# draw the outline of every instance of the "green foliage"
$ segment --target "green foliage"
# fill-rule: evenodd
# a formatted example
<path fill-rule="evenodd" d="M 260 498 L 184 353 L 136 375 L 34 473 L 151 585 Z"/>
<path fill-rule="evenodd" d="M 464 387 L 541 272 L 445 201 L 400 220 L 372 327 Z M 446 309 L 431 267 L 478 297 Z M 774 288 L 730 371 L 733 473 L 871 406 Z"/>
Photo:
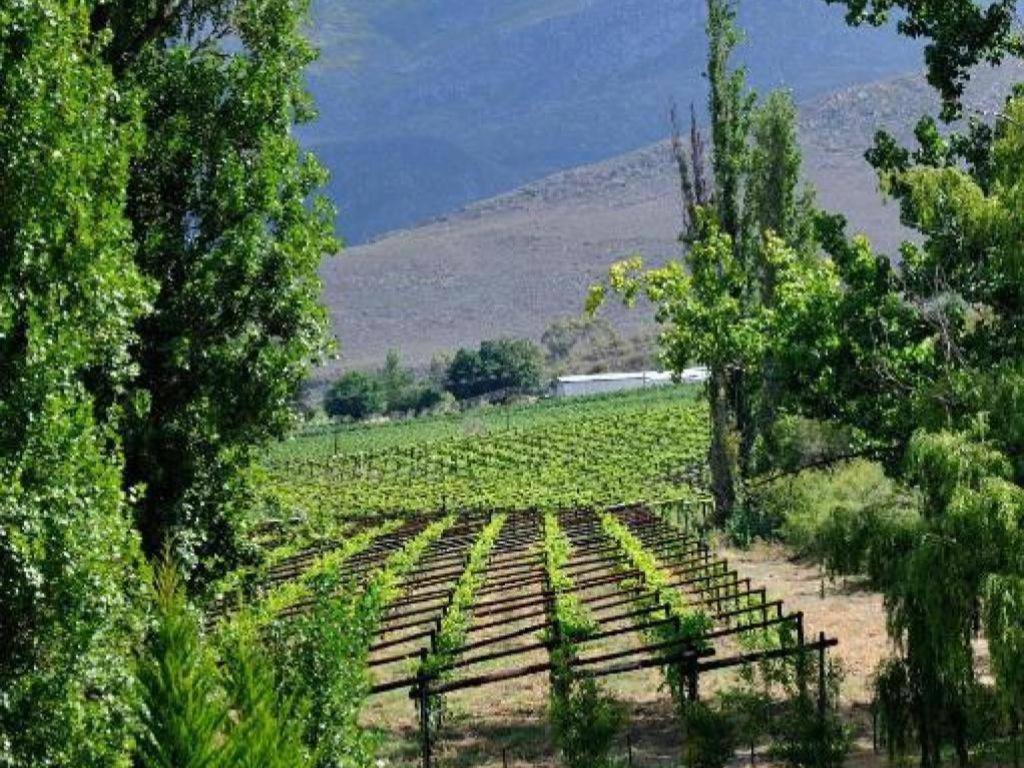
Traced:
<path fill-rule="evenodd" d="M 476 593 L 482 584 L 484 572 L 496 541 L 502 530 L 508 517 L 506 513 L 497 513 L 478 535 L 470 549 L 465 566 L 456 584 L 455 590 L 441 620 L 434 648 L 423 664 L 423 671 L 432 677 L 438 676 L 440 667 L 455 660 L 466 638 L 472 615 L 472 606 L 476 598 Z"/>
<path fill-rule="evenodd" d="M 90 28 L 91 2 L 4 2 L 0 8 L 0 617 L 0 764 L 7 766 L 124 766 L 135 719 L 130 654 L 140 635 L 138 553 L 120 471 L 120 448 L 115 432 L 124 388 L 133 375 L 129 354 L 133 323 L 146 306 L 149 288 L 132 265 L 131 225 L 123 214 L 130 158 L 139 147 L 135 100 L 120 90 L 99 56 L 108 36 Z M 91 392 L 96 381 L 104 381 L 103 393 Z"/>
<path fill-rule="evenodd" d="M 330 417 L 360 420 L 373 416 L 383 414 L 420 413 L 438 406 L 443 400 L 443 392 L 432 384 L 417 384 L 412 370 L 402 367 L 397 352 L 390 350 L 383 367 L 372 373 L 353 371 L 345 373 L 330 386 L 324 396 L 324 410 Z"/>
<path fill-rule="evenodd" d="M 389 350 L 384 365 L 377 373 L 388 411 L 399 411 L 404 409 L 399 406 L 408 398 L 407 392 L 413 387 L 415 379 L 413 372 L 409 369 L 402 367 L 398 353 L 394 350 Z"/>
<path fill-rule="evenodd" d="M 902 749 L 912 732 L 920 745 L 924 765 L 937 765 L 944 745 L 951 743 L 961 764 L 967 762 L 972 734 L 971 723 L 977 719 L 971 705 L 978 687 L 972 640 L 978 629 L 978 611 L 986 597 L 986 586 L 996 575 L 1013 577 L 1020 565 L 1017 550 L 1024 491 L 998 476 L 1007 471 L 1007 463 L 986 445 L 975 443 L 969 434 L 921 433 L 914 435 L 908 457 L 909 476 L 919 483 L 922 494 L 922 517 L 914 524 L 884 528 L 873 536 L 868 566 L 873 579 L 885 591 L 889 630 L 900 652 L 900 659 L 882 670 L 877 687 L 881 710 L 894 747 Z M 1002 626 L 996 620 L 988 630 Z"/>
<path fill-rule="evenodd" d="M 316 193 L 326 174 L 313 157 L 300 151 L 291 127 L 313 117 L 302 74 L 315 55 L 302 30 L 307 5 L 289 0 L 222 1 L 193 6 L 109 8 L 98 4 L 94 23 L 110 22 L 115 39 L 106 51 L 123 81 L 137 93 L 146 141 L 132 159 L 127 204 L 139 270 L 157 285 L 152 307 L 138 326 L 131 412 L 124 425 L 127 484 L 143 486 L 137 522 L 150 555 L 172 539 L 192 581 L 201 582 L 244 557 L 245 507 L 252 495 L 244 474 L 256 447 L 283 435 L 292 422 L 291 404 L 312 363 L 326 348 L 326 314 L 319 302 L 320 283 L 316 271 L 324 255 L 334 252 L 333 211 Z"/>
<path fill-rule="evenodd" d="M 550 708 L 550 716 L 556 741 L 562 756 L 562 764 L 567 768 L 607 768 L 619 764 L 609 756 L 624 722 L 622 707 L 604 692 L 593 678 L 573 676 L 571 682 L 565 685 L 565 695 L 556 695 L 553 687 Z M 554 671 L 556 675 L 569 673 Z"/>
<path fill-rule="evenodd" d="M 912 713 L 915 699 L 915 695 L 911 687 L 910 671 L 906 663 L 900 659 L 887 659 L 880 663 L 874 679 L 874 705 L 877 711 L 880 739 L 886 746 L 890 760 L 894 760 L 899 756 L 908 754 L 914 733 Z"/>
<path fill-rule="evenodd" d="M 877 26 L 885 24 L 895 9 L 898 31 L 907 37 L 928 40 L 925 51 L 929 82 L 942 95 L 944 116 L 950 119 L 959 116 L 962 110 L 960 100 L 972 67 L 980 63 L 998 64 L 1005 58 L 1024 55 L 1024 45 L 1017 22 L 1016 0 L 994 0 L 985 4 L 972 0 L 825 0 L 832 4 L 848 6 L 847 20 L 853 24 L 868 23 Z"/>
<path fill-rule="evenodd" d="M 675 648 L 691 647 L 698 649 L 704 646 L 703 635 L 712 627 L 713 621 L 702 605 L 690 605 L 679 590 L 669 587 L 672 577 L 636 535 L 609 510 L 598 512 L 602 530 L 608 538 L 616 544 L 625 558 L 620 566 L 621 570 L 637 571 L 641 575 L 636 583 L 643 585 L 647 599 L 654 605 L 665 611 L 666 616 L 674 619 L 673 623 L 661 624 L 649 631 L 652 642 L 669 643 Z M 675 664 L 663 668 L 667 684 L 675 701 L 682 704 L 685 696 L 681 665 Z M 717 580 L 709 573 L 708 588 L 714 588 Z"/>
<path fill-rule="evenodd" d="M 584 505 L 605 506 L 626 500 L 692 498 L 699 496 L 700 462 L 707 449 L 707 411 L 684 390 L 669 391 L 557 402 L 520 409 L 483 411 L 479 434 L 461 435 L 460 422 L 452 417 L 339 430 L 336 456 L 333 437 L 313 435 L 281 445 L 268 461 L 269 489 L 282 516 L 304 519 L 317 529 L 320 520 L 350 519 L 384 513 L 414 513 L 442 509 L 477 509 L 569 508 Z M 504 426 L 517 413 L 513 429 Z"/>
<path fill-rule="evenodd" d="M 913 496 L 906 494 L 887 476 L 879 464 L 856 459 L 827 470 L 806 470 L 796 475 L 777 479 L 759 491 L 755 501 L 765 517 L 781 521 L 779 532 L 782 538 L 800 554 L 818 559 L 825 563 L 832 573 L 849 575 L 866 571 L 870 556 L 869 550 L 876 537 L 901 521 L 916 519 Z"/>
<path fill-rule="evenodd" d="M 154 593 L 154 625 L 138 672 L 143 696 L 143 735 L 140 745 L 140 761 L 147 768 L 212 768 L 223 764 L 222 741 L 230 706 L 218 684 L 219 676 L 215 658 L 200 638 L 198 618 L 187 606 L 181 582 L 173 566 L 166 563 L 157 569 Z"/>
<path fill-rule="evenodd" d="M 986 584 L 984 603 L 986 607 L 985 621 L 994 674 L 1009 709 L 1019 723 L 1024 715 L 1024 577 L 1017 575 L 992 575 Z"/>
<path fill-rule="evenodd" d="M 795 768 L 843 768 L 852 743 L 850 730 L 835 712 L 830 710 L 823 716 L 819 714 L 816 703 L 806 696 L 796 697 L 773 727 L 775 732 L 771 752 L 773 757 L 785 765 Z"/>
<path fill-rule="evenodd" d="M 756 458 L 758 467 L 770 474 L 772 469 L 781 472 L 794 472 L 814 466 L 825 466 L 839 458 L 853 454 L 863 447 L 863 441 L 859 439 L 855 430 L 848 426 L 837 422 L 816 420 L 799 415 L 785 414 L 774 420 L 769 431 L 764 434 L 765 442 L 757 446 L 758 454 Z"/>
<path fill-rule="evenodd" d="M 576 657 L 576 644 L 594 631 L 594 621 L 576 592 L 572 591 L 573 581 L 566 568 L 572 554 L 572 545 L 558 523 L 558 513 L 546 510 L 543 521 L 545 566 L 549 588 L 555 592 L 550 609 L 552 628 L 547 639 L 553 643 L 549 653 L 552 661 L 549 716 L 564 765 L 570 768 L 603 767 L 614 765 L 610 753 L 624 720 L 623 710 L 593 678 L 578 673 L 570 664 Z"/>
<path fill-rule="evenodd" d="M 392 555 L 360 585 L 328 578 L 318 580 L 319 591 L 312 611 L 296 619 L 276 619 L 265 625 L 270 653 L 285 691 L 293 698 L 308 698 L 308 706 L 302 710 L 304 743 L 315 756 L 314 765 L 318 768 L 372 768 L 378 738 L 359 724 L 358 717 L 370 685 L 366 664 L 368 652 L 387 605 L 397 597 L 401 580 L 419 560 L 426 549 L 451 527 L 456 518 L 449 516 L 428 525 L 398 552 Z M 256 604 L 257 616 L 274 619 L 274 612 Z"/>
<path fill-rule="evenodd" d="M 552 510 L 546 510 L 544 514 L 544 551 L 548 585 L 554 593 L 553 604 L 553 619 L 558 629 L 558 640 L 571 650 L 572 645 L 592 633 L 595 625 L 593 619 L 579 598 L 578 593 L 571 591 L 573 582 L 566 569 L 572 553 L 572 546 L 567 536 L 558 523 L 558 514 Z"/>
<path fill-rule="evenodd" d="M 629 307 L 643 294 L 655 305 L 655 318 L 663 328 L 660 338 L 664 365 L 677 373 L 694 361 L 708 366 L 710 378 L 707 390 L 712 423 L 709 459 L 718 523 L 732 516 L 742 492 L 740 476 L 751 472 L 754 445 L 769 438 L 787 379 L 802 376 L 809 358 L 815 360 L 835 346 L 837 330 L 831 313 L 841 296 L 833 265 L 816 257 L 816 237 L 811 194 L 797 192 L 800 175 L 800 152 L 796 140 L 795 109 L 788 94 L 772 94 L 761 107 L 747 86 L 745 71 L 732 65 L 732 56 L 742 36 L 737 26 L 735 0 L 708 0 L 708 67 L 713 195 L 704 179 L 704 145 L 694 120 L 689 158 L 676 134 L 672 145 L 680 173 L 684 213 L 682 241 L 688 249 L 682 260 L 648 271 L 638 256 L 610 267 L 607 284 Z M 605 285 L 592 287 L 586 309 L 592 314 L 605 299 Z M 811 392 L 820 390 L 826 378 L 802 382 Z"/>
<path fill-rule="evenodd" d="M 279 681 L 253 625 L 243 615 L 223 628 L 216 647 L 200 634 L 198 615 L 187 606 L 183 584 L 173 566 L 167 560 L 157 568 L 153 594 L 153 623 L 139 668 L 138 677 L 143 699 L 141 735 L 136 764 L 148 768 L 292 767 L 303 768 L 313 765 L 302 741 L 303 704 L 298 698 L 286 699 L 279 694 Z"/>
<path fill-rule="evenodd" d="M 524 339 L 500 339 L 480 342 L 479 350 L 459 349 L 449 364 L 446 374 L 446 389 L 461 400 L 491 393 L 529 392 L 538 389 L 541 383 L 542 361 L 540 350 L 532 341 Z"/>
<path fill-rule="evenodd" d="M 642 573 L 642 582 L 646 588 L 657 593 L 659 601 L 669 615 L 677 619 L 675 624 L 666 626 L 662 631 L 668 634 L 662 639 L 680 642 L 690 642 L 700 646 L 701 636 L 710 626 L 711 618 L 705 613 L 703 607 L 690 606 L 678 590 L 668 587 L 671 577 L 654 556 L 627 526 L 617 519 L 612 511 L 599 512 L 602 529 L 608 538 L 617 544 L 627 558 L 630 568 Z"/>
<path fill-rule="evenodd" d="M 330 386 L 324 398 L 324 408 L 328 415 L 337 418 L 348 418 L 359 420 L 383 413 L 387 406 L 386 396 L 378 380 L 369 374 L 358 371 L 352 371 L 343 375 Z"/>
<path fill-rule="evenodd" d="M 224 671 L 224 687 L 228 700 L 232 702 L 232 722 L 224 751 L 224 765 L 242 768 L 305 768 L 313 764 L 303 743 L 302 730 L 304 701 L 282 699 L 278 691 L 279 680 L 260 640 L 250 626 L 238 621 L 229 633 L 221 654 Z"/>
<path fill-rule="evenodd" d="M 702 701 L 686 701 L 681 706 L 681 722 L 683 746 L 683 764 L 689 768 L 722 768 L 733 759 L 739 740 L 735 722 L 725 710 L 715 704 Z"/>

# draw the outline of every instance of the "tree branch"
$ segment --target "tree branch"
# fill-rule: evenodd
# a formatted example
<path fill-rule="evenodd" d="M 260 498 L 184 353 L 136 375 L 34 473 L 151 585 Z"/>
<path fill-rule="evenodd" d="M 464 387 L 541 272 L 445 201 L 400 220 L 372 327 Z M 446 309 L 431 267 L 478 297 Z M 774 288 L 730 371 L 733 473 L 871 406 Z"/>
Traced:
<path fill-rule="evenodd" d="M 117 75 L 123 73 L 135 58 L 139 55 L 146 45 L 166 34 L 172 29 L 176 20 L 184 7 L 186 0 L 163 0 L 157 10 L 127 42 L 118 46 L 111 60 L 111 65 Z"/>
<path fill-rule="evenodd" d="M 876 446 L 842 454 L 833 455 L 820 458 L 795 467 L 757 478 L 753 481 L 745 483 L 747 489 L 757 489 L 782 478 L 799 474 L 805 470 L 826 468 L 842 462 L 860 458 L 873 458 L 877 459 L 893 453 L 899 448 L 896 444 L 887 446 Z"/>

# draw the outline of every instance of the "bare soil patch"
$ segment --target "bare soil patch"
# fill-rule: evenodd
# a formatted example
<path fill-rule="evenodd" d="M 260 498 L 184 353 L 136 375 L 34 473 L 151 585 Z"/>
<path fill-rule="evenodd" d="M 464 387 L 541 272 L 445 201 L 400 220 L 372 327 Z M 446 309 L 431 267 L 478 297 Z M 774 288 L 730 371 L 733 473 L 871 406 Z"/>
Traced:
<path fill-rule="evenodd" d="M 839 707 L 854 731 L 855 741 L 848 764 L 856 766 L 884 765 L 884 756 L 873 754 L 871 704 L 872 677 L 879 663 L 893 651 L 887 637 L 882 595 L 869 589 L 861 579 L 831 580 L 823 577 L 818 566 L 796 559 L 790 550 L 780 545 L 758 543 L 744 551 L 724 544 L 716 550 L 744 575 L 768 588 L 770 596 L 784 600 L 789 610 L 803 611 L 809 638 L 821 631 L 839 639 L 839 645 L 829 652 L 841 660 L 845 674 Z"/>

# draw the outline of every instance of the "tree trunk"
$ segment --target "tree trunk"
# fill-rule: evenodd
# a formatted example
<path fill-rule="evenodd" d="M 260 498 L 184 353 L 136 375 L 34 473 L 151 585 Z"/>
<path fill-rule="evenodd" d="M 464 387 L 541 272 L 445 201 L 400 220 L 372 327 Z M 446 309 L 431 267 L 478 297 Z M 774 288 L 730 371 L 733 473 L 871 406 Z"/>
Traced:
<path fill-rule="evenodd" d="M 741 476 L 746 477 L 751 475 L 752 454 L 758 431 L 758 426 L 755 416 L 755 410 L 751 395 L 750 381 L 744 371 L 738 370 L 731 376 L 731 399 L 734 405 L 736 428 L 739 438 L 738 470 Z"/>
<path fill-rule="evenodd" d="M 1013 716 L 1012 752 L 1014 768 L 1021 768 L 1020 742 L 1021 728 L 1021 720 L 1020 713 L 1015 710 Z"/>
<path fill-rule="evenodd" d="M 730 406 L 728 378 L 725 372 L 717 368 L 713 368 L 708 382 L 711 417 L 711 441 L 709 449 L 709 461 L 711 472 L 711 490 L 716 504 L 714 524 L 720 525 L 730 517 L 735 506 L 736 498 L 735 462 L 734 451 L 730 443 L 732 428 L 730 413 Z"/>
<path fill-rule="evenodd" d="M 969 751 L 967 741 L 967 730 L 966 713 L 962 706 L 957 706 L 955 711 L 953 720 L 954 742 L 958 765 L 962 768 L 968 768 L 970 761 Z"/>

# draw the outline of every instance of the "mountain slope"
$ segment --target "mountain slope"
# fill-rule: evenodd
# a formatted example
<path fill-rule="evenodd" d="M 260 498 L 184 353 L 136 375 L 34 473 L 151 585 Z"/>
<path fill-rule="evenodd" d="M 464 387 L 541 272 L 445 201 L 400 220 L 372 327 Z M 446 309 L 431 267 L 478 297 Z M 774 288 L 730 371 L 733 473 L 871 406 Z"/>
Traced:
<path fill-rule="evenodd" d="M 705 0 L 346 0 L 315 0 L 313 33 L 323 52 L 308 81 L 323 117 L 300 133 L 305 143 L 319 151 L 334 174 L 330 190 L 341 209 L 340 229 L 353 244 L 396 227 L 406 226 L 563 169 L 597 161 L 655 142 L 665 134 L 670 103 L 704 103 Z M 886 30 L 850 30 L 838 9 L 818 0 L 743 0 L 741 22 L 751 33 L 740 51 L 757 87 L 787 85 L 803 100 L 851 84 L 907 72 L 920 62 L 920 48 Z"/>
<path fill-rule="evenodd" d="M 415 363 L 424 364 L 435 353 L 500 335 L 538 337 L 554 316 L 579 313 L 587 287 L 603 275 L 611 261 L 636 251 L 655 262 L 677 255 L 676 237 L 679 227 L 679 194 L 666 143 L 661 143 L 600 163 L 558 173 L 504 195 L 485 200 L 419 228 L 396 232 L 375 242 L 349 250 L 324 264 L 325 294 L 342 347 L 343 359 L 336 365 L 361 366 L 379 362 L 389 348 L 396 348 Z M 848 213 L 853 230 L 867 232 L 880 248 L 891 253 L 905 233 L 900 229 L 895 206 L 881 203 L 873 173 L 861 157 L 877 127 L 889 127 L 904 137 L 917 116 L 935 109 L 936 101 L 920 76 L 913 76 L 850 88 L 807 103 L 801 109 L 801 139 L 805 149 L 807 174 L 823 207 Z M 1010 81 L 1024 80 L 1024 67 L 1020 65 L 982 74 L 971 87 L 970 103 L 988 112 L 998 107 Z M 611 314 L 624 329 L 650 318 L 641 310 L 630 313 L 613 310 Z"/>

